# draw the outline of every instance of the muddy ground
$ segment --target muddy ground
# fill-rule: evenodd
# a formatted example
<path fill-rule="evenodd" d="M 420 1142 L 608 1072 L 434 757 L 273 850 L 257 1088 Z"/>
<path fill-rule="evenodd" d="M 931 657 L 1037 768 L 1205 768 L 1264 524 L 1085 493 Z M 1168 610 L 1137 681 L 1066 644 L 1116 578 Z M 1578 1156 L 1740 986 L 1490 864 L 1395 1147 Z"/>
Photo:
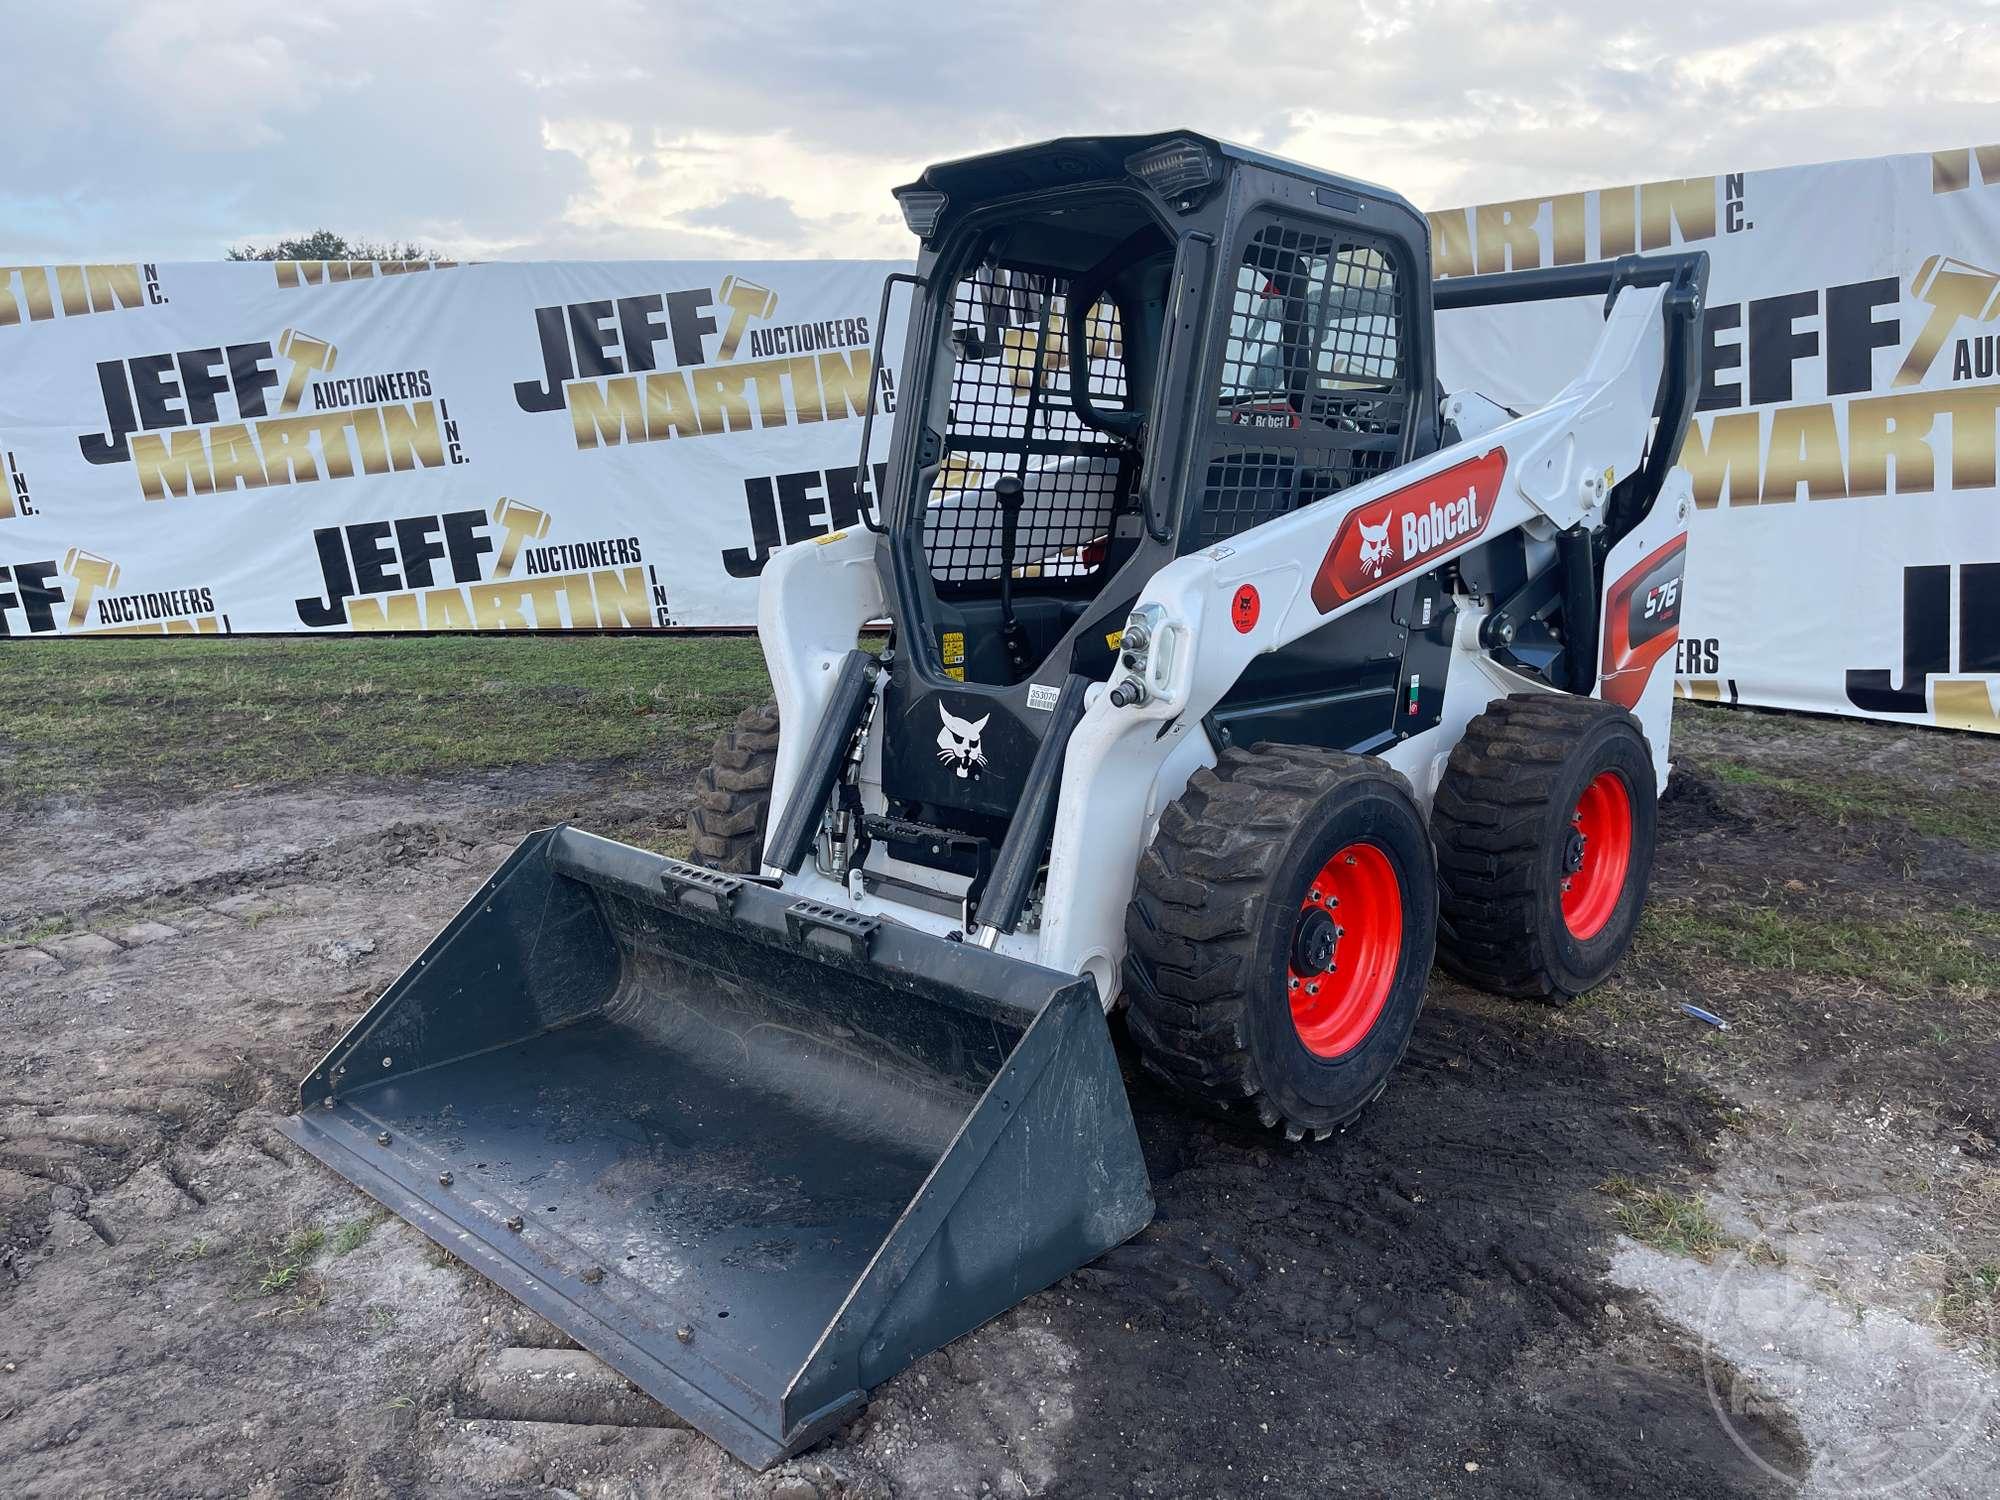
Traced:
<path fill-rule="evenodd" d="M 293 1147 L 277 1130 L 298 1079 L 528 829 L 564 818 L 630 841 L 677 847 L 686 782 L 642 790 L 618 762 L 169 800 L 113 797 L 18 804 L 0 829 L 0 1485 L 8 1496 L 744 1495 L 1728 1495 L 2000 1493 L 1996 1304 L 2000 1281 L 2000 744 L 1963 736 L 1683 706 L 1649 924 L 1618 982 L 1564 1012 L 1493 1001 L 1437 978 L 1410 1058 L 1377 1109 L 1344 1138 L 1306 1149 L 1193 1116 L 1127 1069 L 1160 1214 L 1137 1240 L 894 1379 L 834 1442 L 760 1477 L 749 1473 Z M 1724 1031 L 1678 1011 L 1688 1002 L 1728 1020 Z"/>

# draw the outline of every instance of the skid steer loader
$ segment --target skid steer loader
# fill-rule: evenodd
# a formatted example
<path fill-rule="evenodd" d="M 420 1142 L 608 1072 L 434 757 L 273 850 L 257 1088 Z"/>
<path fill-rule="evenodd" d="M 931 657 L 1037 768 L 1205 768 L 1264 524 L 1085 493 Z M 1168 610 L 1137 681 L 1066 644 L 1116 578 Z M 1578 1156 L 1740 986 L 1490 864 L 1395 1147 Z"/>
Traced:
<path fill-rule="evenodd" d="M 909 320 L 882 520 L 775 552 L 762 578 L 757 619 L 777 702 L 743 716 L 700 777 L 691 863 L 562 828 L 533 834 L 303 1082 L 294 1138 L 755 1467 L 800 1450 L 849 1417 L 872 1385 L 1141 1230 L 1153 1206 L 1107 1018 L 1121 1003 L 1138 1062 L 1197 1101 L 1301 1139 L 1340 1130 L 1378 1095 L 1409 1042 L 1432 964 L 1504 994 L 1568 997 L 1599 982 L 1627 949 L 1646 890 L 1665 758 L 1690 485 L 1673 464 L 1693 406 L 1704 255 L 1666 255 L 1432 283 L 1426 220 L 1393 193 L 1190 134 L 1065 140 L 934 166 L 897 196 L 923 251 L 908 285 Z M 1603 300 L 1602 336 L 1574 382 L 1524 415 L 1436 384 L 1433 309 L 1568 296 Z M 879 653 L 857 643 L 882 618 L 893 628 Z"/>

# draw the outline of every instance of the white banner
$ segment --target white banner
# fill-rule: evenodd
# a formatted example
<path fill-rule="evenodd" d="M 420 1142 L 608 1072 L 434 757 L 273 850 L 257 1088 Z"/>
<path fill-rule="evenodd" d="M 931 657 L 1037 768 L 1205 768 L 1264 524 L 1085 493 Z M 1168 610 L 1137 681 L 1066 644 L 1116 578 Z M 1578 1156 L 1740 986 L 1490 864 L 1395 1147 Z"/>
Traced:
<path fill-rule="evenodd" d="M 770 547 L 872 518 L 878 477 L 856 469 L 884 264 L 863 262 L 404 265 L 284 263 L 0 267 L 0 630 L 16 635 L 118 632 L 646 628 L 753 621 L 756 578 Z M 875 374 L 882 409 L 894 412 L 894 369 Z"/>
<path fill-rule="evenodd" d="M 2000 732 L 2000 488 L 1996 488 L 1996 343 L 2000 343 L 2000 146 L 1664 182 L 1431 214 L 1439 273 L 1516 270 L 1689 244 L 1711 254 L 1712 274 L 1703 332 L 1701 406 L 1682 454 L 1696 493 L 1676 677 L 1684 695 Z M 1447 389 L 1472 388 L 1516 409 L 1541 403 L 1579 370 L 1602 308 L 1578 302 L 1459 311 L 1439 316 L 1440 371 Z"/>
<path fill-rule="evenodd" d="M 653 628 L 751 623 L 757 574 L 771 548 L 871 518 L 895 403 L 900 316 L 869 370 L 884 262 L 398 265 L 284 263 L 0 267 L 0 631 L 13 635 L 119 632 Z M 1698 497 L 1676 678 L 1689 695 L 2000 731 L 2000 492 L 1994 475 L 2000 329 L 2000 147 L 1643 184 L 1431 214 L 1438 274 L 1514 270 L 1694 244 L 1714 258 L 1702 343 L 1702 403 L 1683 455 Z M 1543 400 L 1580 369 L 1602 310 L 1581 300 L 1449 313 L 1438 320 L 1443 382 L 1521 408 Z M 870 475 L 855 465 L 870 380 L 881 404 Z"/>

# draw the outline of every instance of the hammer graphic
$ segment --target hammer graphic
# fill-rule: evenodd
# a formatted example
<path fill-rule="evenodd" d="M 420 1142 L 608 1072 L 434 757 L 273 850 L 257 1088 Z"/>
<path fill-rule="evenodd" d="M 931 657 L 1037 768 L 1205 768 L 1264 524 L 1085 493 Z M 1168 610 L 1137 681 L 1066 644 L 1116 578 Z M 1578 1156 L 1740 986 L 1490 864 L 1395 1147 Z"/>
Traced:
<path fill-rule="evenodd" d="M 504 529 L 505 536 L 497 556 L 495 570 L 495 578 L 508 578 L 524 541 L 546 537 L 551 525 L 551 516 L 547 512 L 503 496 L 496 504 L 492 513 L 494 522 Z"/>
<path fill-rule="evenodd" d="M 719 300 L 731 309 L 731 316 L 718 351 L 718 360 L 733 360 L 750 318 L 769 318 L 775 314 L 778 299 L 775 291 L 732 275 L 724 278 L 720 286 Z"/>
<path fill-rule="evenodd" d="M 2000 311 L 2000 274 L 1952 257 L 1932 256 L 1923 263 L 1911 284 L 1911 293 L 1933 309 L 1892 382 L 1897 387 L 1914 385 L 1924 377 L 1952 329 L 1962 316 L 1976 322 L 1991 321 Z"/>
<path fill-rule="evenodd" d="M 70 548 L 65 555 L 63 570 L 76 581 L 68 623 L 72 629 L 82 626 L 86 621 L 89 601 L 94 591 L 100 588 L 107 590 L 115 588 L 120 576 L 119 565 L 106 558 L 81 548 Z"/>
<path fill-rule="evenodd" d="M 276 346 L 278 355 L 294 362 L 279 407 L 280 414 L 292 413 L 298 409 L 310 375 L 314 372 L 325 373 L 334 370 L 337 353 L 336 346 L 293 329 L 286 329 L 281 334 Z"/>

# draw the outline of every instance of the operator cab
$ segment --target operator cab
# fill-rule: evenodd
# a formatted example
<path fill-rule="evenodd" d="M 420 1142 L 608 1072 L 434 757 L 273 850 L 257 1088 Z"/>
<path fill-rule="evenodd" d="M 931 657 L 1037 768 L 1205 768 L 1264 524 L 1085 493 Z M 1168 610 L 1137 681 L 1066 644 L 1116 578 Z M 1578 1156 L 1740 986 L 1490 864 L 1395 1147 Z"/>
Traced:
<path fill-rule="evenodd" d="M 989 852 L 1003 838 L 1065 683 L 1105 681 L 1116 662 L 1122 627 L 1146 580 L 1167 564 L 1436 448 L 1426 221 L 1396 194 L 1189 134 L 1064 140 L 936 166 L 896 195 L 922 243 L 886 497 L 885 583 L 900 630 L 887 686 L 882 777 L 888 816 L 960 834 Z M 1255 663 L 1204 727 L 1215 744 L 1272 740 L 1369 751 L 1435 723 L 1449 650 L 1449 598 L 1426 577 Z M 960 861 L 976 885 L 984 855 Z"/>

